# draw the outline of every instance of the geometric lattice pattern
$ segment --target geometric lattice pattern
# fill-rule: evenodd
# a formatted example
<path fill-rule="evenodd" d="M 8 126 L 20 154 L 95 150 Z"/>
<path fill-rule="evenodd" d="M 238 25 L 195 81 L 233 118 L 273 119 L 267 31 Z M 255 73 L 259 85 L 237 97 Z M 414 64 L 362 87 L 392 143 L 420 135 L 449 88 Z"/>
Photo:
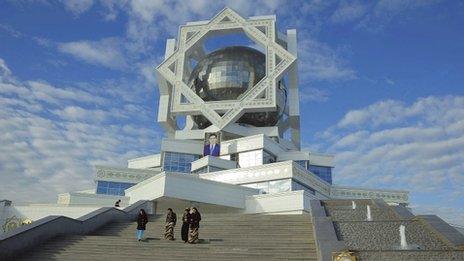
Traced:
<path fill-rule="evenodd" d="M 276 109 L 276 83 L 296 61 L 296 57 L 276 42 L 275 19 L 266 17 L 261 19 L 245 19 L 230 8 L 226 8 L 207 23 L 197 24 L 190 24 L 180 27 L 178 44 L 173 54 L 157 67 L 158 73 L 168 85 L 170 100 L 169 113 L 189 115 L 200 114 L 204 116 L 215 126 L 220 129 L 235 121 L 246 112 L 265 111 Z M 265 47 L 266 51 L 266 76 L 252 88 L 248 89 L 239 99 L 231 101 L 211 101 L 207 102 L 201 99 L 183 80 L 187 67 L 188 55 L 197 42 L 201 41 L 209 35 L 224 31 L 241 29 L 255 42 Z M 264 99 L 260 96 L 265 92 Z"/>

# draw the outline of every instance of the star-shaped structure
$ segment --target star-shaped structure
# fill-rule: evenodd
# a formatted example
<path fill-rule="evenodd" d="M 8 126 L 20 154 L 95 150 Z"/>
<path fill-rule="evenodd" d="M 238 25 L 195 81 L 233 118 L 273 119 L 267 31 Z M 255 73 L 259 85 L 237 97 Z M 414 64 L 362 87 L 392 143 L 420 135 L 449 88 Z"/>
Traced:
<path fill-rule="evenodd" d="M 279 80 L 296 61 L 296 57 L 286 50 L 277 40 L 275 25 L 275 17 L 266 17 L 245 19 L 230 8 L 225 8 L 208 22 L 190 23 L 180 27 L 177 47 L 172 54 L 156 68 L 161 92 L 160 102 L 163 108 L 163 113 L 167 114 L 166 121 L 173 115 L 204 115 L 219 131 L 234 122 L 247 112 L 271 111 L 276 109 L 276 85 Z M 214 34 L 234 31 L 241 30 L 255 42 L 265 47 L 266 53 L 266 76 L 254 86 L 250 88 L 236 100 L 218 101 L 205 101 L 200 97 L 186 84 L 185 80 L 190 72 L 189 65 L 189 59 L 199 51 L 195 46 Z"/>

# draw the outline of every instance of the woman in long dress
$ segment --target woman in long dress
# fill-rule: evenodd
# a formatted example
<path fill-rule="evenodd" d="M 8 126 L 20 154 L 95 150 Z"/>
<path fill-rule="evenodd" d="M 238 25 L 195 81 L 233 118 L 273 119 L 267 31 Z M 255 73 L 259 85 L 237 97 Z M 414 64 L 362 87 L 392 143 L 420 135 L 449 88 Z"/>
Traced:
<path fill-rule="evenodd" d="M 189 218 L 189 234 L 188 243 L 194 244 L 199 242 L 199 223 L 201 220 L 201 216 L 197 209 L 194 206 L 191 211 L 191 214 Z"/>
<path fill-rule="evenodd" d="M 188 238 L 189 226 L 188 220 L 190 215 L 189 210 L 189 208 L 186 208 L 184 211 L 182 218 L 182 223 L 181 234 L 182 240 L 186 243 L 188 242 Z"/>
<path fill-rule="evenodd" d="M 146 229 L 146 225 L 148 222 L 148 218 L 146 213 L 143 208 L 139 212 L 137 219 L 137 237 L 138 241 L 141 241 L 143 237 L 144 232 Z"/>
<path fill-rule="evenodd" d="M 166 218 L 165 229 L 165 233 L 164 235 L 165 239 L 172 240 L 174 240 L 174 228 L 176 224 L 177 218 L 176 214 L 173 212 L 171 208 L 168 208 L 168 212 Z"/>

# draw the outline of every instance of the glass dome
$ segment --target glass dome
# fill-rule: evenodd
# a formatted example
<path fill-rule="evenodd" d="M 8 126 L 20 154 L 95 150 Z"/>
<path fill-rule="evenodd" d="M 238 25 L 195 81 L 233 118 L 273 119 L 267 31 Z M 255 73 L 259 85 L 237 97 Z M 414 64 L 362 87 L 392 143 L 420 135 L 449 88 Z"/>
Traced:
<path fill-rule="evenodd" d="M 256 49 L 242 46 L 233 46 L 217 50 L 209 54 L 199 61 L 193 70 L 188 80 L 188 84 L 196 94 L 205 101 L 237 100 L 247 89 L 251 88 L 265 77 L 265 55 Z M 242 116 L 236 123 L 251 125 L 259 127 L 268 126 L 274 126 L 282 115 L 285 106 L 286 96 L 285 88 L 281 81 L 277 90 L 278 104 L 278 111 L 247 113 Z M 203 115 L 193 116 L 194 121 L 200 129 L 206 128 L 211 124 Z"/>

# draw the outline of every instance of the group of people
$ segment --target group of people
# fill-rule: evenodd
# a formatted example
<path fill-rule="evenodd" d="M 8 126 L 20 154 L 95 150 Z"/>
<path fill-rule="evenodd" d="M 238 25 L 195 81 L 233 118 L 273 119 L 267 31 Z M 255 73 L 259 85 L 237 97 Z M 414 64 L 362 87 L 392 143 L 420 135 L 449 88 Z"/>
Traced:
<path fill-rule="evenodd" d="M 182 218 L 181 238 L 185 243 L 189 243 L 194 244 L 199 242 L 199 223 L 201 220 L 201 215 L 196 207 L 185 208 Z M 166 218 L 164 238 L 167 240 L 175 240 L 174 234 L 174 230 L 177 220 L 177 216 L 175 212 L 169 207 Z M 137 237 L 138 241 L 141 241 L 148 222 L 148 218 L 146 212 L 141 208 L 137 220 Z"/>

